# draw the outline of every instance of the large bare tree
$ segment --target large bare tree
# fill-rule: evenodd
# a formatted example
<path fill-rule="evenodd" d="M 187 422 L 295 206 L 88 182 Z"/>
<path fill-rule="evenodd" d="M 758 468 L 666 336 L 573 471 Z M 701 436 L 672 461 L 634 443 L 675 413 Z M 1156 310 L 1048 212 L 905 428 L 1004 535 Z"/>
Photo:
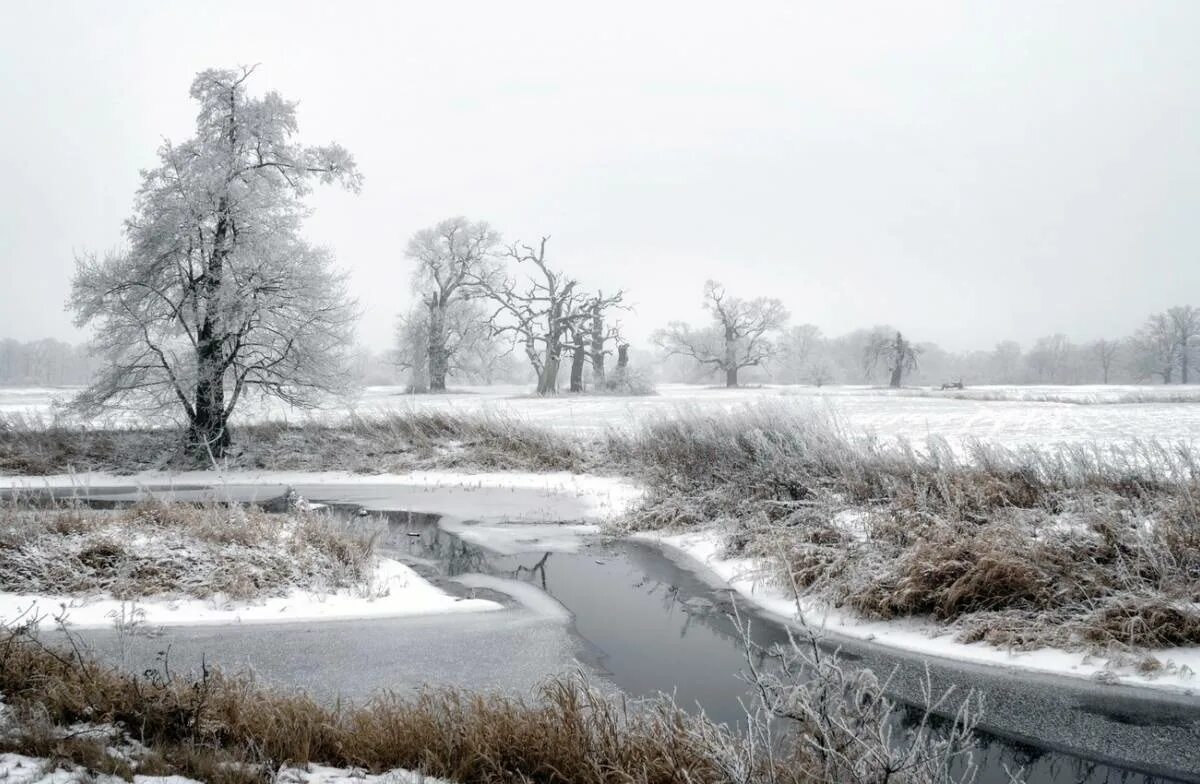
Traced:
<path fill-rule="evenodd" d="M 510 333 L 522 347 L 538 378 L 537 395 L 551 395 L 558 391 L 557 380 L 565 347 L 569 344 L 574 350 L 585 351 L 586 323 L 623 301 L 624 291 L 618 291 L 615 295 L 590 297 L 582 292 L 579 281 L 552 266 L 545 257 L 548 237 L 542 237 L 537 247 L 518 242 L 508 247 L 505 255 L 528 274 L 523 282 L 507 277 L 479 282 L 497 307 L 491 319 L 496 333 Z"/>
<path fill-rule="evenodd" d="M 417 232 L 407 244 L 406 256 L 417 263 L 412 282 L 426 310 L 425 342 L 428 356 L 428 387 L 430 392 L 445 392 L 446 378 L 457 345 L 447 323 L 451 308 L 458 302 L 483 295 L 482 285 L 492 278 L 496 267 L 494 255 L 501 236 L 484 221 L 472 222 L 460 216 L 443 220 L 436 225 Z M 468 311 L 460 309 L 458 315 Z"/>
<path fill-rule="evenodd" d="M 200 104 L 195 137 L 181 144 L 164 143 L 159 150 L 159 166 L 143 172 L 133 215 L 126 223 L 127 249 L 99 258 L 89 256 L 79 259 L 70 301 L 78 325 L 96 327 L 95 351 L 106 360 L 106 367 L 75 403 L 87 412 L 121 406 L 182 412 L 188 424 L 188 444 L 201 453 L 221 456 L 230 442 L 229 418 L 246 390 L 254 390 L 296 406 L 313 406 L 324 393 L 342 388 L 349 375 L 345 366 L 355 312 L 327 251 L 307 245 L 298 234 L 307 210 L 303 202 L 314 180 L 359 190 L 361 179 L 350 153 L 335 144 L 310 148 L 297 143 L 295 105 L 273 92 L 252 98 L 245 87 L 254 69 L 202 71 L 194 80 L 190 95 Z"/>
<path fill-rule="evenodd" d="M 666 328 L 655 333 L 654 341 L 671 355 L 690 357 L 698 363 L 724 372 L 727 387 L 737 387 L 739 371 L 747 367 L 760 366 L 776 353 L 776 345 L 771 338 L 786 324 L 788 313 L 779 299 L 763 297 L 747 300 L 731 296 L 721 284 L 709 279 L 704 285 L 704 306 L 714 322 L 706 328 L 696 329 L 682 322 L 671 322 Z"/>
<path fill-rule="evenodd" d="M 880 364 L 887 368 L 889 375 L 889 387 L 898 389 L 902 384 L 904 374 L 917 370 L 921 348 L 914 345 L 897 330 L 893 335 L 887 332 L 879 331 L 873 334 L 864 351 L 864 365 L 868 368 L 873 368 Z"/>

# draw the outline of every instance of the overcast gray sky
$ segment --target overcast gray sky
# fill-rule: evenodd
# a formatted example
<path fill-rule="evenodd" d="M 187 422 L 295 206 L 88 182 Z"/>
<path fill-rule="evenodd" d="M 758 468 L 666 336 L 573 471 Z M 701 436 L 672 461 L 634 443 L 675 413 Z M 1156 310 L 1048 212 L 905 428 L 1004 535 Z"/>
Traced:
<path fill-rule="evenodd" d="M 702 282 L 715 277 L 736 294 L 779 296 L 799 321 L 815 322 L 830 335 L 884 321 L 955 350 L 1062 331 L 1080 340 L 1128 333 L 1151 311 L 1200 298 L 1200 2 L 829 3 L 470 3 L 0 2 L 0 337 L 81 339 L 63 309 L 76 251 L 117 248 L 142 167 L 152 166 L 160 139 L 189 137 L 195 113 L 187 88 L 199 69 L 262 63 L 253 85 L 300 101 L 301 138 L 313 144 L 336 139 L 354 153 L 367 180 L 361 194 L 317 193 L 308 236 L 333 248 L 364 307 L 361 341 L 384 349 L 409 289 L 403 242 L 417 229 L 456 213 L 489 220 L 510 240 L 550 234 L 553 259 L 594 286 L 627 288 L 638 310 L 626 320 L 636 338 L 671 319 L 699 319 Z"/>

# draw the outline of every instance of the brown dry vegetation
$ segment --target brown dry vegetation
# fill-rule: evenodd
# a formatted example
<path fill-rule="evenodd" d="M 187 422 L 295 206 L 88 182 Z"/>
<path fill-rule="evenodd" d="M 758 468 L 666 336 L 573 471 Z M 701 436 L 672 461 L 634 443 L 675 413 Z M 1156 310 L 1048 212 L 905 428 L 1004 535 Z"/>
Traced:
<path fill-rule="evenodd" d="M 799 648 L 784 658 L 781 672 L 787 676 L 790 662 L 800 661 L 806 675 L 793 679 L 761 675 L 761 708 L 748 735 L 684 712 L 667 698 L 631 702 L 601 694 L 579 676 L 550 680 L 530 699 L 449 689 L 425 690 L 413 698 L 384 693 L 362 704 L 320 704 L 302 693 L 266 690 L 249 679 L 209 670 L 194 678 L 182 678 L 163 668 L 138 677 L 95 662 L 78 645 L 49 648 L 27 629 L 6 629 L 0 642 L 0 691 L 9 707 L 10 725 L 0 732 L 0 751 L 17 751 L 128 778 L 134 773 L 180 774 L 204 781 L 237 784 L 268 782 L 279 768 L 313 763 L 379 772 L 403 768 L 459 782 L 544 782 L 548 784 L 718 784 L 811 784 L 854 781 L 863 784 L 944 784 L 972 781 L 973 718 L 961 708 L 951 730 L 934 733 L 926 717 L 897 744 L 888 731 L 896 711 L 870 672 L 848 673 L 833 659 L 811 662 Z M 779 733 L 767 713 L 803 731 Z M 79 724 L 116 730 L 98 735 L 78 731 Z M 134 750 L 120 758 L 104 752 L 113 744 Z M 821 668 L 819 678 L 809 678 L 813 665 Z"/>
<path fill-rule="evenodd" d="M 419 412 L 402 414 L 383 414 L 369 418 L 353 417 L 341 423 L 272 421 L 235 428 L 235 445 L 221 462 L 223 469 L 338 470 L 366 473 L 399 472 L 432 467 L 538 471 L 583 470 L 595 465 L 585 449 L 549 431 L 502 415 L 460 415 L 437 412 Z M 0 416 L 0 474 L 41 475 L 87 471 L 106 471 L 125 475 L 144 470 L 212 467 L 180 449 L 181 432 L 168 428 L 148 429 L 107 426 L 97 427 L 70 426 L 21 416 Z"/>
<path fill-rule="evenodd" d="M 981 444 L 967 444 L 967 455 L 958 458 L 943 442 L 932 441 L 925 450 L 848 438 L 831 424 L 785 407 L 767 405 L 728 414 L 698 414 L 656 421 L 618 446 L 647 480 L 646 502 L 624 522 L 630 528 L 675 528 L 719 522 L 727 528 L 729 553 L 762 557 L 779 585 L 870 617 L 932 616 L 959 629 L 961 638 L 1022 647 L 1099 645 L 1135 648 L 1200 645 L 1200 467 L 1191 449 L 1139 442 L 1118 448 L 1083 447 L 1017 452 Z"/>
<path fill-rule="evenodd" d="M 101 591 L 121 600 L 163 595 L 205 598 L 220 595 L 241 601 L 283 594 L 295 587 L 320 590 L 366 587 L 373 570 L 373 531 L 320 513 L 270 514 L 256 509 L 212 504 L 201 506 L 148 500 L 124 510 L 108 511 L 58 506 L 35 508 L 19 501 L 0 504 L 0 592 L 87 596 Z"/>
<path fill-rule="evenodd" d="M 931 616 L 956 627 L 964 639 L 1025 647 L 1045 645 L 1142 648 L 1200 643 L 1200 495 L 1200 460 L 1187 446 L 1138 441 L 1115 447 L 1085 446 L 1016 451 L 984 443 L 967 443 L 961 451 L 935 439 L 918 450 L 904 444 L 852 438 L 832 423 L 779 401 L 723 412 L 682 411 L 632 432 L 613 431 L 598 439 L 584 440 L 504 417 L 425 412 L 352 419 L 340 425 L 268 423 L 241 428 L 227 467 L 375 472 L 450 467 L 502 470 L 564 470 L 621 473 L 646 481 L 646 503 L 623 523 L 630 528 L 726 527 L 729 552 L 761 557 L 781 585 L 871 617 Z M 10 420 L 0 427 L 0 471 L 86 469 L 135 470 L 146 439 L 168 436 L 137 430 L 79 431 Z M 855 531 L 836 521 L 849 514 L 857 521 Z"/>

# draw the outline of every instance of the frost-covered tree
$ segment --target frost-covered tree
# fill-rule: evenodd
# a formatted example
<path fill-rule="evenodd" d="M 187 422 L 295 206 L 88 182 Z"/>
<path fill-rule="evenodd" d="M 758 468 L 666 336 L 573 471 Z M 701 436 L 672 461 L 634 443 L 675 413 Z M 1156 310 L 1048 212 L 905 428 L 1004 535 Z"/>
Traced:
<path fill-rule="evenodd" d="M 461 216 L 442 220 L 435 226 L 418 231 L 409 241 L 405 255 L 416 263 L 413 284 L 426 310 L 426 336 L 429 392 L 445 392 L 446 378 L 456 351 L 461 342 L 456 340 L 447 319 L 453 315 L 462 316 L 468 310 L 461 308 L 451 313 L 456 304 L 482 295 L 482 287 L 495 273 L 495 249 L 501 236 L 484 221 L 472 222 Z"/>
<path fill-rule="evenodd" d="M 209 70 L 196 75 L 190 94 L 200 105 L 195 136 L 180 144 L 164 143 L 158 151 L 159 165 L 143 172 L 133 215 L 126 223 L 127 248 L 104 256 L 79 258 L 70 300 L 78 325 L 95 327 L 94 347 L 107 366 L 75 403 L 82 411 L 124 407 L 181 413 L 186 421 L 188 446 L 200 453 L 221 456 L 230 443 L 229 418 L 246 391 L 253 390 L 297 406 L 313 406 L 323 394 L 344 388 L 355 309 L 327 251 L 311 246 L 300 237 L 301 223 L 308 213 L 303 201 L 313 182 L 337 183 L 357 192 L 362 181 L 351 155 L 337 144 L 309 148 L 297 142 L 296 106 L 273 91 L 256 98 L 246 92 L 253 69 Z"/>
<path fill-rule="evenodd" d="M 1102 384 L 1108 384 L 1111 371 L 1122 345 L 1122 340 L 1100 339 L 1089 344 L 1088 349 L 1092 357 L 1101 368 Z"/>
<path fill-rule="evenodd" d="M 923 349 L 914 345 L 903 336 L 901 332 L 896 331 L 894 337 L 884 332 L 876 332 L 864 350 L 864 367 L 873 368 L 882 363 L 887 368 L 889 375 L 889 387 L 899 388 L 903 382 L 903 374 L 917 370 L 918 358 Z"/>
<path fill-rule="evenodd" d="M 1174 347 L 1174 353 L 1178 361 L 1180 370 L 1180 383 L 1188 384 L 1190 380 L 1190 374 L 1191 356 L 1196 342 L 1200 337 L 1200 309 L 1190 306 L 1177 306 L 1169 309 L 1166 314 L 1170 327 L 1170 332 Z"/>
<path fill-rule="evenodd" d="M 825 355 L 825 341 L 820 328 L 812 324 L 801 324 L 789 328 L 779 339 L 779 358 L 778 362 L 783 379 L 789 383 L 812 383 L 818 385 L 828 383 L 829 368 Z"/>
<path fill-rule="evenodd" d="M 1132 371 L 1137 378 L 1142 379 L 1158 376 L 1164 385 L 1172 383 L 1175 369 L 1178 363 L 1177 342 L 1171 322 L 1166 314 L 1159 313 L 1150 316 L 1131 341 L 1132 351 L 1131 357 Z"/>
<path fill-rule="evenodd" d="M 773 338 L 783 327 L 789 316 L 780 299 L 761 297 L 750 300 L 730 296 L 721 284 L 709 279 L 704 286 L 704 305 L 714 322 L 706 328 L 696 329 L 682 322 L 671 322 L 666 328 L 655 333 L 654 341 L 669 354 L 689 357 L 699 364 L 725 372 L 726 387 L 738 387 L 738 373 L 742 368 L 759 366 L 775 355 L 777 348 Z"/>

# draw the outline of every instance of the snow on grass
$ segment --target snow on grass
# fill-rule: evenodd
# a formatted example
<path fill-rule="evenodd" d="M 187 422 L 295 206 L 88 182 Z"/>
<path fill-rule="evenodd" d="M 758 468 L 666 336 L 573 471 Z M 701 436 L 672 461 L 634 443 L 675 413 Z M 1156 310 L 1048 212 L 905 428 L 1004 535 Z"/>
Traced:
<path fill-rule="evenodd" d="M 573 550 L 604 521 L 623 512 L 640 497 L 640 490 L 628 480 L 561 473 L 469 474 L 442 472 L 371 476 L 332 472 L 313 474 L 291 472 L 188 472 L 173 474 L 149 473 L 119 478 L 100 474 L 4 480 L 8 487 L 72 487 L 81 498 L 90 495 L 131 500 L 149 491 L 163 500 L 227 499 L 263 501 L 286 486 L 298 489 L 303 496 L 356 503 L 372 509 L 443 514 L 443 526 L 466 539 L 506 554 L 531 550 Z M 83 597 L 0 592 L 0 622 L 34 615 L 65 616 L 74 627 L 101 627 L 130 621 L 151 626 L 312 621 L 355 618 L 361 619 L 498 609 L 502 606 L 492 601 L 452 597 L 431 585 L 403 563 L 381 558 L 367 587 L 326 591 L 294 588 L 285 595 L 254 601 L 237 601 L 220 595 L 206 598 L 154 597 L 132 603 L 99 593 Z"/>
<path fill-rule="evenodd" d="M 769 583 L 763 566 L 751 558 L 727 558 L 723 556 L 723 535 L 718 529 L 677 534 L 646 532 L 634 533 L 631 537 L 661 544 L 669 555 L 674 552 L 683 556 L 680 560 L 683 566 L 700 564 L 710 577 L 733 589 L 770 614 L 785 621 L 820 628 L 831 635 L 871 642 L 911 653 L 970 663 L 1149 687 L 1190 694 L 1200 692 L 1200 647 L 1185 647 L 1146 651 L 1163 663 L 1163 669 L 1153 673 L 1143 673 L 1118 661 L 1083 653 L 1051 649 L 1024 651 L 1006 650 L 982 643 L 962 643 L 953 639 L 952 631 L 929 620 L 908 618 L 886 621 L 868 621 L 803 597 L 799 609 L 795 598 Z"/>
<path fill-rule="evenodd" d="M 47 618 L 62 617 L 69 628 L 92 628 L 119 625 L 171 626 L 252 623 L 310 622 L 332 620 L 371 619 L 418 615 L 500 610 L 503 606 L 490 600 L 461 598 L 450 595 L 425 580 L 408 566 L 392 559 L 380 558 L 368 585 L 360 589 L 343 589 L 328 593 L 294 589 L 284 596 L 272 597 L 257 602 L 227 600 L 219 596 L 208 599 L 157 597 L 133 601 L 124 601 L 101 595 L 86 597 L 0 593 L 0 623 L 11 623 L 37 616 Z"/>
<path fill-rule="evenodd" d="M 304 768 L 285 768 L 280 771 L 275 779 L 276 784 L 447 784 L 445 780 L 426 777 L 421 774 L 402 770 L 395 770 L 380 774 L 371 774 L 356 769 L 334 768 L 310 764 Z"/>

